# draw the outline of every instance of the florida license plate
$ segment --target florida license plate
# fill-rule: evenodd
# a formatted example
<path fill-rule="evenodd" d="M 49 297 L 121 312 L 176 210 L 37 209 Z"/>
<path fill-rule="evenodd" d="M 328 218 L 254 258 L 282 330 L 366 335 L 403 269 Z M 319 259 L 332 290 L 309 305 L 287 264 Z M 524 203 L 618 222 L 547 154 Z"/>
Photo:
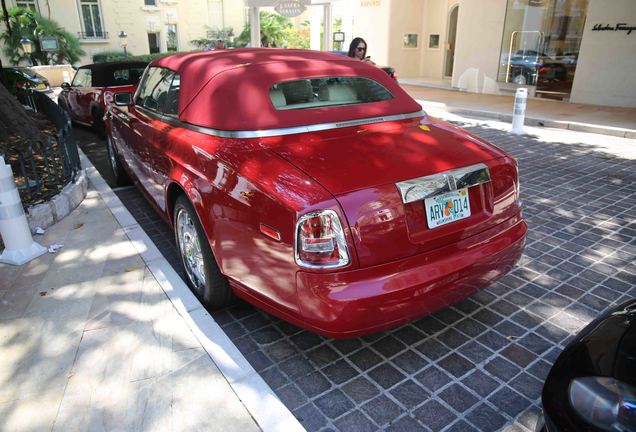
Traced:
<path fill-rule="evenodd" d="M 46 85 L 42 83 L 40 83 L 36 85 L 36 89 L 45 89 L 46 87 Z"/>
<path fill-rule="evenodd" d="M 429 198 L 425 199 L 425 207 L 428 226 L 430 229 L 438 227 L 458 220 L 467 218 L 471 215 L 468 188 L 465 188 L 449 192 Z"/>

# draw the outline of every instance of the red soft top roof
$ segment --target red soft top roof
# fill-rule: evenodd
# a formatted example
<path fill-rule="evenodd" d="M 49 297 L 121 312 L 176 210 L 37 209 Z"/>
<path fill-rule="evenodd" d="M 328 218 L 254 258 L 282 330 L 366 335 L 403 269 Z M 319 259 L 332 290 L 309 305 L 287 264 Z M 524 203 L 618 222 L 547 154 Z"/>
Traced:
<path fill-rule="evenodd" d="M 166 67 L 179 73 L 181 80 L 179 100 L 179 116 L 182 121 L 204 127 L 230 131 L 275 129 L 406 113 L 420 111 L 421 107 L 393 80 L 382 69 L 342 55 L 306 50 L 248 48 L 179 54 L 155 60 L 150 66 Z M 269 90 L 273 84 L 296 79 L 329 76 L 363 76 L 377 81 L 389 90 L 395 97 L 391 100 L 362 104 L 303 109 L 275 110 L 269 96 Z"/>

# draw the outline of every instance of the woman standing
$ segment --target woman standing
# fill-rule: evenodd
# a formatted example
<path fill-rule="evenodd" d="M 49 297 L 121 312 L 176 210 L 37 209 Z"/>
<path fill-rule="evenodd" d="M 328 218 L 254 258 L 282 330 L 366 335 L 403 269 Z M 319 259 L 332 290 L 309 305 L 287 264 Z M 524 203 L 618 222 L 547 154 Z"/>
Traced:
<path fill-rule="evenodd" d="M 355 58 L 359 60 L 367 62 L 371 64 L 376 64 L 370 60 L 370 57 L 366 56 L 367 48 L 367 44 L 365 40 L 360 37 L 355 37 L 352 41 L 349 47 L 348 56 L 352 58 Z"/>

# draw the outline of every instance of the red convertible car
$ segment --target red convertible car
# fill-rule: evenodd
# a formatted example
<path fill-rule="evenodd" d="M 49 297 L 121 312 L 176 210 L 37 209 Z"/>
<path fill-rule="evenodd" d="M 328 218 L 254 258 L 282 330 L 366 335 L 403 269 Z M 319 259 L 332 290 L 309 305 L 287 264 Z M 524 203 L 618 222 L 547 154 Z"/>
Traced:
<path fill-rule="evenodd" d="M 125 181 L 128 174 L 175 231 L 176 241 L 192 289 L 209 308 L 227 305 L 236 295 L 296 325 L 332 337 L 353 337 L 397 326 L 448 306 L 476 292 L 509 271 L 521 257 L 527 230 L 520 209 L 516 160 L 498 148 L 458 128 L 427 116 L 413 99 L 381 69 L 339 55 L 310 51 L 270 49 L 238 49 L 176 55 L 153 61 L 146 70 L 135 95 L 118 94 L 106 117 L 109 157 L 118 181 Z"/>
<path fill-rule="evenodd" d="M 121 92 L 134 92 L 141 76 L 148 62 L 122 62 L 99 63 L 83 66 L 78 69 L 71 83 L 63 83 L 61 92 L 58 98 L 58 104 L 69 113 L 71 119 L 75 122 L 93 127 L 102 136 L 104 132 L 103 116 L 106 110 L 106 104 L 112 102 L 114 94 Z"/>

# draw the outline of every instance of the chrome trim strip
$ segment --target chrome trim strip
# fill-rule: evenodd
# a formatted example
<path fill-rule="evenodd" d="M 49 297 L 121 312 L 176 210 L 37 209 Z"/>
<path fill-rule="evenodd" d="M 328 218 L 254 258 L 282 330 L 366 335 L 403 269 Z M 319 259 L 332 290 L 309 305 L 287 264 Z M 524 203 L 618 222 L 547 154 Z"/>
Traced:
<path fill-rule="evenodd" d="M 286 128 L 246 131 L 232 131 L 220 130 L 202 127 L 178 121 L 180 127 L 186 128 L 192 130 L 209 135 L 225 138 L 257 138 L 287 135 L 320 131 L 353 126 L 414 118 L 426 115 L 423 110 L 418 112 L 380 117 L 362 119 L 335 123 L 326 123 L 311 125 Z"/>
<path fill-rule="evenodd" d="M 474 165 L 447 171 L 431 175 L 408 180 L 396 183 L 399 192 L 403 202 L 405 204 L 421 200 L 455 190 L 470 187 L 489 182 L 491 179 L 488 168 L 484 163 L 479 163 Z"/>
<path fill-rule="evenodd" d="M 183 122 L 175 117 L 163 115 L 147 109 L 135 104 L 135 108 L 148 116 L 169 124 L 173 126 L 191 130 L 205 134 L 221 138 L 263 138 L 275 136 L 290 135 L 309 132 L 315 132 L 332 129 L 393 121 L 402 120 L 425 116 L 426 112 L 423 110 L 405 114 L 397 114 L 381 117 L 372 117 L 335 123 L 321 123 L 313 125 L 301 126 L 296 126 L 288 128 L 255 130 L 249 131 L 232 131 L 208 128 Z"/>
<path fill-rule="evenodd" d="M 150 111 L 148 109 L 135 105 L 136 109 L 151 117 L 172 125 L 209 135 L 222 138 L 258 138 L 287 135 L 327 130 L 362 125 L 401 120 L 425 116 L 426 112 L 423 110 L 417 112 L 387 116 L 370 118 L 333 123 L 326 123 L 286 128 L 245 131 L 235 131 L 221 130 L 203 127 L 183 122 L 174 117 L 164 115 Z"/>

